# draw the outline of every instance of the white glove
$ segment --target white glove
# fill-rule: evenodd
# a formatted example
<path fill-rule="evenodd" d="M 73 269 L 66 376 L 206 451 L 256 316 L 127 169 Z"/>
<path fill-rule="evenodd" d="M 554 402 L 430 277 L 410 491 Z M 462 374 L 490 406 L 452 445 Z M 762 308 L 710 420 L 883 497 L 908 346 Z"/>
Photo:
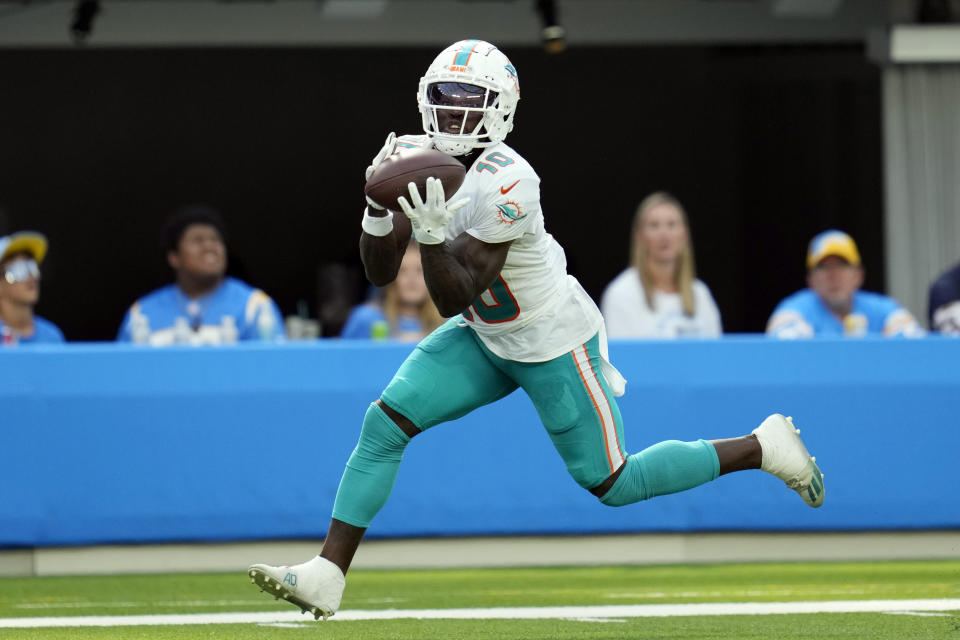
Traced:
<path fill-rule="evenodd" d="M 382 211 L 386 208 L 378 204 L 368 196 L 365 196 L 367 204 L 368 204 L 369 208 Z"/>
<path fill-rule="evenodd" d="M 377 167 L 388 157 L 396 151 L 396 135 L 392 131 L 387 137 L 383 146 L 365 170 L 365 178 L 368 180 Z M 371 208 L 381 211 L 385 209 L 367 196 L 366 201 Z"/>
<path fill-rule="evenodd" d="M 402 196 L 397 199 L 404 213 L 409 218 L 416 240 L 421 244 L 438 244 L 443 243 L 445 239 L 444 228 L 457 211 L 469 203 L 470 199 L 465 198 L 449 205 L 445 205 L 445 196 L 442 184 L 438 179 L 431 177 L 426 180 L 426 202 L 422 200 L 415 183 L 409 183 L 408 188 L 413 206 Z"/>

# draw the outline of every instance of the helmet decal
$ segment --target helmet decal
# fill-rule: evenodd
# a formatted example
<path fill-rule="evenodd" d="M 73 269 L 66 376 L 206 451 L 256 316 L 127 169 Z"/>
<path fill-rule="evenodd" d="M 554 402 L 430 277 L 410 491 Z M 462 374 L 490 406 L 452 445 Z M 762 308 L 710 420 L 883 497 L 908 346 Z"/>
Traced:
<path fill-rule="evenodd" d="M 479 41 L 475 40 L 468 40 L 461 43 L 463 44 L 462 48 L 457 51 L 451 66 L 451 70 L 459 70 L 468 66 L 470 57 Z"/>

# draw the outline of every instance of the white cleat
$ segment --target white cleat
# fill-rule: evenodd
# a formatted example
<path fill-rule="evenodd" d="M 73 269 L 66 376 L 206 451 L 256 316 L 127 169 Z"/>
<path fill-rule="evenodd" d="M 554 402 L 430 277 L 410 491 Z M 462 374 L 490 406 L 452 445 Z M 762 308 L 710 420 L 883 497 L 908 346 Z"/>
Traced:
<path fill-rule="evenodd" d="M 764 420 L 762 424 L 751 432 L 757 437 L 762 449 L 761 469 L 783 480 L 789 488 L 795 490 L 810 507 L 819 507 L 823 504 L 825 493 L 822 473 L 809 453 L 799 436 L 800 430 L 794 427 L 791 417 L 785 417 L 780 414 L 773 414 Z"/>
<path fill-rule="evenodd" d="M 317 556 L 309 561 L 298 565 L 290 566 L 272 566 L 261 564 L 252 565 L 247 571 L 251 581 L 263 591 L 267 591 L 277 599 L 281 597 L 300 608 L 302 613 L 308 611 L 318 620 L 322 617 L 325 620 L 336 612 L 340 605 L 345 583 L 345 578 L 339 567 L 324 558 Z"/>

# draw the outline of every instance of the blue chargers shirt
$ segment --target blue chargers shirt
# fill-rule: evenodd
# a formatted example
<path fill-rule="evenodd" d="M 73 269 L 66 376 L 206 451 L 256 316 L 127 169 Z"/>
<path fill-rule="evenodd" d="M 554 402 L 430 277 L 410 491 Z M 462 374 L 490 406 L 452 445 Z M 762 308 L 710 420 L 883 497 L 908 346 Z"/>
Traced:
<path fill-rule="evenodd" d="M 175 344 L 206 345 L 229 343 L 239 340 L 271 340 L 284 337 L 283 320 L 278 307 L 267 294 L 235 278 L 227 277 L 213 292 L 197 300 L 190 300 L 175 283 L 162 287 L 141 298 L 129 308 L 118 332 L 117 340 L 163 346 Z"/>
<path fill-rule="evenodd" d="M 53 323 L 39 316 L 34 316 L 34 333 L 29 336 L 25 336 L 18 334 L 0 320 L 0 344 L 7 345 L 19 344 L 64 343 L 65 339 L 63 334 L 59 328 Z"/>
<path fill-rule="evenodd" d="M 915 337 L 923 335 L 923 331 L 912 315 L 895 300 L 882 294 L 860 291 L 854 293 L 851 313 L 841 320 L 834 315 L 812 289 L 804 289 L 786 298 L 777 306 L 767 324 L 766 334 L 782 338 L 804 338 L 823 335 L 854 337 L 873 335 Z"/>
<path fill-rule="evenodd" d="M 377 306 L 370 304 L 363 304 L 354 308 L 348 317 L 339 336 L 345 339 L 359 339 L 384 338 L 416 334 L 420 334 L 423 328 L 419 318 L 412 316 L 398 316 L 396 331 L 392 331 L 382 310 Z"/>

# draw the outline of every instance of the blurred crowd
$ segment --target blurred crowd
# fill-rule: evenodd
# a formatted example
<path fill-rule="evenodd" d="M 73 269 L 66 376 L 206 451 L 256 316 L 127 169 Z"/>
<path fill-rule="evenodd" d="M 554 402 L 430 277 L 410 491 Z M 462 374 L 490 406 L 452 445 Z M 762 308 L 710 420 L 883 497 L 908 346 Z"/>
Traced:
<path fill-rule="evenodd" d="M 118 325 L 116 341 L 150 345 L 218 345 L 255 340 L 268 342 L 319 337 L 319 322 L 296 315 L 285 319 L 269 294 L 239 279 L 227 276 L 227 236 L 223 217 L 212 208 L 194 204 L 170 214 L 161 231 L 161 242 L 173 282 L 135 299 Z M 689 219 L 681 203 L 669 193 L 655 192 L 642 200 L 634 214 L 630 238 L 630 262 L 603 290 L 600 305 L 609 338 L 663 339 L 720 337 L 723 333 L 721 314 L 707 283 L 697 277 Z M 910 312 L 890 296 L 863 290 L 864 270 L 856 241 L 842 230 L 825 230 L 809 241 L 806 258 L 806 287 L 783 299 L 770 314 L 765 333 L 779 339 L 798 339 L 822 336 L 857 337 L 866 335 L 916 338 L 928 333 Z M 341 327 L 339 338 L 417 342 L 443 322 L 424 282 L 418 245 L 412 240 L 395 281 L 382 288 L 370 287 L 363 302 L 356 306 L 335 282 L 346 275 L 334 268 L 325 275 L 338 295 L 330 296 L 328 307 L 319 313 Z M 40 232 L 24 230 L 0 238 L 0 342 L 5 346 L 30 343 L 60 343 L 66 341 L 58 326 L 33 312 L 40 298 L 43 262 L 48 252 L 48 241 Z M 928 324 L 931 332 L 960 336 L 960 263 L 938 277 L 929 288 Z"/>

